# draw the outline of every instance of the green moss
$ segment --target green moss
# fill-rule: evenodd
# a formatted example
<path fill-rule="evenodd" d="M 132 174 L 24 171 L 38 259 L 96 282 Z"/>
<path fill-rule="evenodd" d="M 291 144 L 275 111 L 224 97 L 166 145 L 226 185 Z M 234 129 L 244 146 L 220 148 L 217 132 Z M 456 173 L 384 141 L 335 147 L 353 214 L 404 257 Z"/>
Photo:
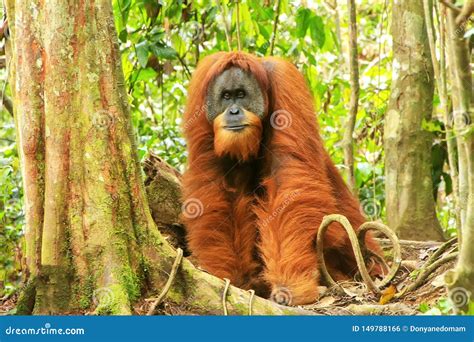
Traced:
<path fill-rule="evenodd" d="M 96 308 L 95 313 L 97 315 L 113 315 L 114 313 L 113 308 L 107 305 L 101 305 Z"/>
<path fill-rule="evenodd" d="M 141 286 L 140 288 L 141 283 L 140 279 L 129 266 L 127 266 L 122 268 L 121 273 L 121 278 L 122 284 L 129 298 L 132 302 L 136 300 L 140 297 L 141 291 L 140 292 Z"/>
<path fill-rule="evenodd" d="M 17 304 L 16 311 L 16 315 L 30 315 L 33 311 L 35 303 L 36 295 L 36 287 L 35 280 L 33 279 L 28 281 L 26 285 L 21 289 Z"/>
<path fill-rule="evenodd" d="M 249 308 L 248 304 L 239 303 L 235 302 L 236 303 L 232 303 L 232 305 L 237 314 L 247 314 L 249 310 Z"/>
<path fill-rule="evenodd" d="M 74 289 L 74 293 L 76 294 L 77 300 L 77 306 L 81 309 L 87 309 L 91 307 L 92 303 L 94 288 L 95 281 L 93 276 L 89 275 L 83 283 L 77 286 L 77 289 Z"/>
<path fill-rule="evenodd" d="M 102 315 L 116 315 L 131 314 L 130 303 L 127 293 L 121 284 L 116 284 L 108 287 L 96 290 L 96 298 L 99 302 L 95 311 L 95 314 Z"/>
<path fill-rule="evenodd" d="M 36 294 L 33 314 L 60 314 L 71 309 L 70 304 L 72 300 L 70 288 L 73 281 L 69 267 L 59 266 L 42 265 L 41 274 L 36 279 Z"/>

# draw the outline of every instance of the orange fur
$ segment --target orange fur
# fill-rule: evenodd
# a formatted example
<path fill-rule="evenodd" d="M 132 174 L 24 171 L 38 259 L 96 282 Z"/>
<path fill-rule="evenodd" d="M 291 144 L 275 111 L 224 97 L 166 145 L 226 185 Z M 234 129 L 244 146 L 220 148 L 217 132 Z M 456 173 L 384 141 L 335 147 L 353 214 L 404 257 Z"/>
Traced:
<path fill-rule="evenodd" d="M 260 148 L 260 144 L 262 133 L 262 124 L 260 119 L 254 114 L 244 110 L 244 114 L 247 120 L 243 124 L 249 125 L 241 131 L 237 132 L 228 131 L 224 129 L 223 114 L 221 114 L 214 119 L 214 145 L 216 155 L 220 157 L 227 155 L 239 161 L 245 161 L 253 157 L 257 156 Z"/>
<path fill-rule="evenodd" d="M 312 97 L 303 77 L 292 64 L 278 58 L 260 58 L 241 52 L 226 53 L 222 52 L 207 57 L 201 62 L 195 72 L 189 88 L 189 98 L 184 118 L 184 130 L 189 152 L 188 169 L 183 178 L 183 200 L 193 199 L 202 202 L 202 213 L 197 217 L 184 217 L 190 250 L 203 268 L 220 277 L 227 277 L 236 285 L 245 288 L 256 288 L 265 297 L 283 287 L 291 292 L 291 304 L 313 303 L 318 297 L 317 288 L 320 282 L 315 247 L 315 239 L 319 225 L 325 215 L 336 213 L 344 214 L 355 228 L 364 222 L 357 200 L 353 197 L 324 149 L 314 111 Z M 213 124 L 207 122 L 205 100 L 208 86 L 218 75 L 231 66 L 236 66 L 252 73 L 257 80 L 265 97 L 267 115 L 258 127 L 251 113 L 246 116 L 256 124 L 241 136 L 220 130 L 220 120 L 216 119 Z M 327 266 L 339 276 L 354 276 L 356 265 L 349 241 L 342 228 L 333 223 L 326 234 L 325 253 L 330 256 Z M 272 126 L 272 113 L 281 112 L 290 117 L 289 126 L 277 129 Z M 378 250 L 378 245 L 368 236 L 369 248 Z"/>

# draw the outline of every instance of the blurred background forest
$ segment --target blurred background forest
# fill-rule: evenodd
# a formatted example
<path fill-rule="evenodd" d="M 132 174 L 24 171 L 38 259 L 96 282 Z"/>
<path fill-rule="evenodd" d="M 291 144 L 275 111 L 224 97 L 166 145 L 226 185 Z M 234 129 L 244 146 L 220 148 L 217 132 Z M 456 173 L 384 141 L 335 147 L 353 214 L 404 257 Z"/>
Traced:
<path fill-rule="evenodd" d="M 113 0 L 115 20 L 121 47 L 123 68 L 133 116 L 133 123 L 138 135 L 140 158 L 144 158 L 149 151 L 154 152 L 180 171 L 184 170 L 186 162 L 186 147 L 181 132 L 181 119 L 187 97 L 187 88 L 191 74 L 202 57 L 217 51 L 240 48 L 260 56 L 273 55 L 288 58 L 302 71 L 312 91 L 324 142 L 333 160 L 344 174 L 344 155 L 341 147 L 351 94 L 349 59 L 349 16 L 346 1 L 292 1 L 288 0 L 270 1 L 211 1 L 207 0 L 191 1 Z M 367 216 L 374 220 L 386 220 L 384 177 L 385 170 L 383 145 L 384 121 L 390 96 L 392 69 L 391 2 L 387 0 L 357 0 L 359 82 L 360 86 L 359 106 L 354 131 L 354 176 L 359 198 Z M 8 110 L 8 89 L 5 93 L 0 118 L 0 283 L 0 297 L 15 290 L 21 254 L 24 217 L 22 206 L 22 188 L 18 155 L 15 140 L 15 126 L 12 114 Z M 442 120 L 438 120 L 440 99 L 435 93 L 433 119 L 423 124 L 433 137 L 430 154 L 432 163 L 432 177 L 438 218 L 447 238 L 457 233 L 451 195 L 452 184 L 447 165 L 446 140 Z M 7 66 L 3 58 L 3 67 L 0 72 L 2 91 L 6 89 Z"/>

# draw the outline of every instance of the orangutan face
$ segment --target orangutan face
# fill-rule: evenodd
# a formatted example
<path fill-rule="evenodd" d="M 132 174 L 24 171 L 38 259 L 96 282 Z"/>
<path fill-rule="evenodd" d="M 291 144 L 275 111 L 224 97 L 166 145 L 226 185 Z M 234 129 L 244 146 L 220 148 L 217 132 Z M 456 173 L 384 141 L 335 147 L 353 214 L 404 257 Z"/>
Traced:
<path fill-rule="evenodd" d="M 262 120 L 266 113 L 264 96 L 258 82 L 252 74 L 236 67 L 233 67 L 226 70 L 216 78 L 209 88 L 207 94 L 207 118 L 213 124 L 214 132 L 214 145 L 215 151 L 218 156 L 222 156 L 227 155 L 240 161 L 244 161 L 256 156 L 259 150 L 262 133 Z"/>

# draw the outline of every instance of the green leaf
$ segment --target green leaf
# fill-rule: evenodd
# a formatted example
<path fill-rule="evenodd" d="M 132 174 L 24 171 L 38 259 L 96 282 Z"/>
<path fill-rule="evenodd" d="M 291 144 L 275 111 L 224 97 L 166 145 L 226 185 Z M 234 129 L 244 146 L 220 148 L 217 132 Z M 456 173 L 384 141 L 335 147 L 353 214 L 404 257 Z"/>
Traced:
<path fill-rule="evenodd" d="M 126 29 L 123 29 L 119 34 L 119 38 L 121 42 L 125 43 L 126 42 L 128 37 L 128 33 Z"/>
<path fill-rule="evenodd" d="M 296 21 L 296 36 L 299 38 L 304 38 L 310 24 L 311 12 L 309 9 L 305 8 L 301 8 L 297 10 Z"/>
<path fill-rule="evenodd" d="M 144 68 L 146 69 L 141 69 L 135 80 L 136 82 L 139 81 L 147 81 L 156 78 L 157 74 L 157 73 L 154 69 L 150 68 Z"/>
<path fill-rule="evenodd" d="M 421 302 L 423 303 L 420 303 L 419 308 L 418 308 L 420 312 L 424 313 L 428 311 L 430 309 L 429 305 L 425 302 Z"/>
<path fill-rule="evenodd" d="M 171 60 L 176 58 L 178 54 L 177 53 L 174 49 L 168 46 L 162 46 L 155 44 L 157 45 L 152 45 L 150 48 L 152 52 L 156 57 L 161 58 L 168 60 Z"/>
<path fill-rule="evenodd" d="M 270 30 L 264 25 L 261 23 L 257 22 L 257 25 L 262 36 L 267 40 L 269 40 L 271 36 Z"/>
<path fill-rule="evenodd" d="M 139 63 L 142 68 L 145 68 L 147 64 L 148 60 L 149 47 L 147 41 L 143 41 L 135 45 L 137 58 Z"/>
<path fill-rule="evenodd" d="M 443 179 L 445 183 L 445 190 L 446 196 L 450 195 L 451 194 L 453 190 L 452 185 L 452 181 L 451 177 L 448 173 L 444 172 L 442 174 Z"/>
<path fill-rule="evenodd" d="M 323 21 L 321 17 L 317 15 L 314 15 L 311 20 L 310 27 L 310 34 L 312 39 L 316 42 L 317 42 L 319 48 L 322 48 L 324 45 L 326 37 L 325 34 L 325 29 Z"/>

